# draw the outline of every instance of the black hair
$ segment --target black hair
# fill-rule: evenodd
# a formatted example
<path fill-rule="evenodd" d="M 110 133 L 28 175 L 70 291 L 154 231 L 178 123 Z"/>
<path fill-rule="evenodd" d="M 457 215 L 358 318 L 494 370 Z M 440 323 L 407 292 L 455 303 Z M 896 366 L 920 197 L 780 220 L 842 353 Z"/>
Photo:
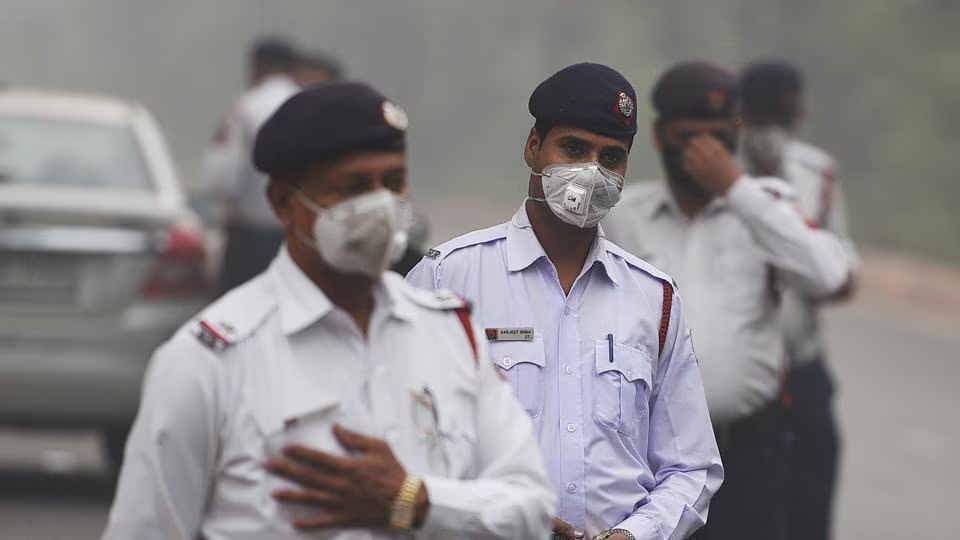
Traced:
<path fill-rule="evenodd" d="M 272 37 L 258 40 L 251 48 L 250 56 L 252 67 L 261 72 L 275 72 L 292 70 L 301 59 L 293 45 L 285 39 Z"/>
<path fill-rule="evenodd" d="M 540 139 L 540 147 L 542 147 L 550 130 L 554 126 L 548 122 L 537 120 L 534 125 L 534 128 Z"/>

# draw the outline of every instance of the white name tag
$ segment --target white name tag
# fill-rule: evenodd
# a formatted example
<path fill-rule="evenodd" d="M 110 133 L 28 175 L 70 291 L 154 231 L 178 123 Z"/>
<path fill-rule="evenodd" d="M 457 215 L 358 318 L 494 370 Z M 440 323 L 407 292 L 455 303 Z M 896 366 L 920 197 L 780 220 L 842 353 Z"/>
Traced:
<path fill-rule="evenodd" d="M 531 327 L 522 327 L 518 328 L 486 328 L 485 333 L 488 341 L 533 341 L 534 337 L 534 329 Z"/>

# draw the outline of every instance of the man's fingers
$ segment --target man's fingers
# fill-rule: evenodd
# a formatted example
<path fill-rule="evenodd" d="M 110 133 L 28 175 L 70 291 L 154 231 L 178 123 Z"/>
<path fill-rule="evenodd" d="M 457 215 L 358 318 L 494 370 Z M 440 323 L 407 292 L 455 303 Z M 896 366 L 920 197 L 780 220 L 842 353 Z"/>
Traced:
<path fill-rule="evenodd" d="M 344 487 L 344 482 L 335 477 L 312 468 L 293 461 L 281 458 L 274 458 L 269 461 L 266 466 L 267 470 L 274 474 L 306 487 L 335 491 Z"/>
<path fill-rule="evenodd" d="M 334 495 L 329 492 L 316 490 L 308 491 L 280 490 L 272 494 L 275 499 L 282 502 L 324 507 L 325 508 L 337 508 L 342 504 L 340 498 Z"/>
<path fill-rule="evenodd" d="M 339 457 L 298 445 L 289 445 L 284 447 L 283 451 L 284 455 L 303 464 L 311 467 L 324 469 L 337 472 L 349 470 L 353 465 L 354 461 L 349 458 Z"/>
<path fill-rule="evenodd" d="M 346 449 L 351 450 L 367 451 L 380 448 L 384 444 L 381 440 L 369 437 L 363 435 L 349 430 L 338 424 L 334 427 L 334 434 L 338 440 Z"/>
<path fill-rule="evenodd" d="M 295 520 L 293 523 L 294 527 L 300 530 L 311 530 L 334 527 L 348 527 L 361 524 L 359 520 L 353 516 L 346 514 L 333 512 L 335 513 L 328 513 L 312 518 Z"/>
<path fill-rule="evenodd" d="M 553 525 L 553 532 L 567 538 L 578 539 L 584 539 L 585 533 L 577 530 L 571 525 L 558 518 L 554 518 Z"/>

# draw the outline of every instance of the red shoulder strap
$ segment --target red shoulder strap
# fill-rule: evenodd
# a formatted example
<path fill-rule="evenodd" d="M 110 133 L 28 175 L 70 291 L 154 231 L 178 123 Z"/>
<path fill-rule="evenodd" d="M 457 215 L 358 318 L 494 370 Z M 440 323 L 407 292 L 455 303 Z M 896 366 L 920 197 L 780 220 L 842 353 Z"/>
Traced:
<path fill-rule="evenodd" d="M 470 308 L 465 306 L 454 310 L 458 317 L 466 333 L 473 352 L 475 364 L 479 367 L 479 355 L 470 317 Z"/>
<path fill-rule="evenodd" d="M 659 344 L 658 357 L 662 354 L 669 329 L 672 309 L 673 285 L 668 281 L 663 284 L 663 304 L 660 329 L 659 334 Z"/>

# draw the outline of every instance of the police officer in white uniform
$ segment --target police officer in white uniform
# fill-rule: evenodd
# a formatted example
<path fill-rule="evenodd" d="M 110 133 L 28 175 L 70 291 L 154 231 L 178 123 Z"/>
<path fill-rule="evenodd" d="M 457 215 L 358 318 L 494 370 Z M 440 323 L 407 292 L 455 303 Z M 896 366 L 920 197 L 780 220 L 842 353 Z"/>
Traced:
<path fill-rule="evenodd" d="M 400 108 L 363 83 L 327 83 L 295 95 L 260 129 L 254 161 L 271 179 L 267 194 L 285 229 L 287 242 L 267 271 L 210 306 L 155 353 L 146 377 L 141 407 L 131 434 L 116 497 L 104 539 L 120 539 L 405 538 L 539 539 L 547 536 L 555 501 L 532 435 L 530 421 L 492 364 L 483 334 L 475 329 L 463 301 L 452 294 L 420 291 L 385 269 L 402 246 L 395 241 L 410 211 L 401 193 L 406 185 L 405 140 L 406 116 Z"/>
<path fill-rule="evenodd" d="M 778 179 L 752 179 L 743 174 L 733 156 L 739 133 L 736 78 L 725 70 L 707 63 L 690 62 L 672 67 L 658 80 L 651 99 L 658 116 L 653 126 L 668 181 L 643 183 L 624 189 L 623 200 L 603 224 L 609 237 L 629 251 L 666 269 L 677 279 L 684 296 L 705 385 L 710 410 L 726 473 L 724 484 L 712 503 L 709 522 L 693 537 L 709 539 L 772 540 L 778 539 L 777 501 L 779 391 L 784 362 L 779 316 L 779 288 L 790 287 L 813 296 L 831 295 L 843 287 L 850 267 L 839 241 L 831 234 L 809 228 L 796 208 L 794 191 Z"/>
<path fill-rule="evenodd" d="M 221 124 L 205 157 L 202 170 L 206 191 L 217 203 L 224 229 L 226 240 L 218 287 L 221 294 L 241 284 L 265 270 L 283 242 L 283 231 L 265 196 L 268 178 L 254 167 L 250 157 L 255 137 L 261 125 L 291 96 L 301 89 L 291 76 L 300 61 L 292 45 L 277 39 L 266 39 L 255 43 L 250 55 L 251 87 L 238 98 Z"/>
<path fill-rule="evenodd" d="M 784 297 L 784 333 L 790 364 L 785 391 L 785 422 L 790 444 L 787 454 L 786 514 L 788 538 L 799 540 L 826 540 L 831 537 L 831 514 L 838 469 L 840 439 L 833 409 L 834 383 L 826 359 L 825 341 L 822 335 L 819 311 L 826 299 L 809 297 L 786 290 Z M 841 188 L 835 177 L 835 161 L 825 151 L 796 138 L 795 133 L 802 118 L 803 75 L 798 68 L 784 60 L 765 60 L 750 65 L 741 72 L 741 88 L 743 96 L 744 154 L 746 163 L 755 170 L 783 177 L 795 190 L 802 210 L 816 225 L 832 232 L 841 239 L 853 264 L 857 262 L 856 252 L 847 230 L 846 211 Z M 829 300 L 847 300 L 852 296 L 854 279 L 850 279 L 847 287 Z"/>
<path fill-rule="evenodd" d="M 604 65 L 585 63 L 567 67 L 542 82 L 530 96 L 529 109 L 536 120 L 523 152 L 530 173 L 527 199 L 509 222 L 459 237 L 430 251 L 407 279 L 428 289 L 449 288 L 474 302 L 477 320 L 483 325 L 498 368 L 509 379 L 528 414 L 532 416 L 540 448 L 561 503 L 554 535 L 563 538 L 595 537 L 614 540 L 683 538 L 705 523 L 711 498 L 722 482 L 723 472 L 709 419 L 699 371 L 679 299 L 669 276 L 607 241 L 598 223 L 619 200 L 630 149 L 637 127 L 634 89 L 620 73 Z"/>

